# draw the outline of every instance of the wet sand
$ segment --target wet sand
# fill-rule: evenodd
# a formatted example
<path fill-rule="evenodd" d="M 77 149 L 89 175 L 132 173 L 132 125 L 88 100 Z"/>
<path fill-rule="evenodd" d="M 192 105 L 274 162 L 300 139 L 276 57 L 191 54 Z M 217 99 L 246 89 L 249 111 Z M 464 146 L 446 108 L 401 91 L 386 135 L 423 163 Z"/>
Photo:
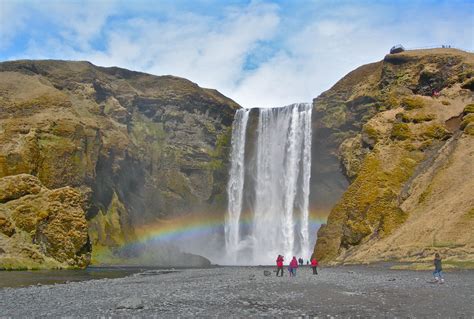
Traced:
<path fill-rule="evenodd" d="M 227 267 L 204 269 L 192 269 L 173 271 L 150 270 L 123 278 L 94 280 L 51 285 L 0 289 L 0 317 L 58 317 L 62 316 L 81 317 L 111 316 L 116 317 L 155 317 L 164 318 L 187 317 L 258 317 L 262 316 L 277 317 L 370 317 L 471 318 L 474 314 L 474 271 L 458 271 L 445 273 L 446 284 L 431 284 L 431 272 L 391 270 L 383 267 L 348 266 L 319 269 L 319 275 L 312 275 L 310 267 L 299 268 L 296 278 L 289 278 L 286 272 L 284 278 L 276 277 L 271 267 Z M 263 270 L 272 270 L 271 277 L 264 276 Z"/>

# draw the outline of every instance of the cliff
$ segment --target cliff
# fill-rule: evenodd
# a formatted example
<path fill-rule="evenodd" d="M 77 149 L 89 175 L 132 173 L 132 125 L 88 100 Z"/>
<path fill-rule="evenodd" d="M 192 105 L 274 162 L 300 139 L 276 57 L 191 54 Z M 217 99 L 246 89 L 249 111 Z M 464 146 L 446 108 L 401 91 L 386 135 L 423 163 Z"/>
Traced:
<path fill-rule="evenodd" d="M 468 262 L 474 260 L 474 191 L 474 156 L 473 113 L 474 54 L 452 49 L 436 49 L 411 51 L 386 56 L 383 61 L 366 65 L 356 69 L 314 100 L 315 127 L 326 132 L 328 149 L 339 158 L 344 173 L 350 184 L 330 213 L 326 224 L 319 229 L 314 255 L 324 262 L 353 263 L 397 260 L 411 262 L 430 260 L 436 250 L 446 257 L 448 263 Z"/>
<path fill-rule="evenodd" d="M 226 205 L 225 192 L 231 128 L 234 112 L 240 106 L 214 90 L 201 88 L 188 80 L 171 76 L 155 76 L 113 67 L 109 68 L 98 67 L 86 62 L 50 61 L 13 61 L 0 63 L 0 177 L 27 174 L 35 176 L 45 189 L 74 188 L 84 199 L 83 212 L 87 218 L 89 238 L 94 252 L 106 250 L 109 257 L 117 248 L 136 240 L 136 228 L 174 216 L 219 212 Z M 27 240 L 46 256 L 58 259 L 40 246 L 30 234 Z M 6 213 L 8 221 L 15 229 L 21 227 L 11 214 Z M 6 203 L 10 210 L 18 209 L 19 200 Z M 31 209 L 41 213 L 42 208 L 31 201 Z M 100 263 L 100 256 L 93 256 L 95 262 Z M 77 266 L 85 266 L 86 262 L 77 262 Z M 0 232 L 2 240 L 9 236 Z M 0 264 L 4 260 L 0 252 Z"/>

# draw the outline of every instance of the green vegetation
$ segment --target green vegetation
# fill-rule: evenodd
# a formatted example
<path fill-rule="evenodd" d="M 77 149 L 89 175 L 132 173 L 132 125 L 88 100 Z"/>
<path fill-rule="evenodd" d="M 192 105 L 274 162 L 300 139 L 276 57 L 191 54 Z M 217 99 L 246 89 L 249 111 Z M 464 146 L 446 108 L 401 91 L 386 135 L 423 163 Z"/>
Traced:
<path fill-rule="evenodd" d="M 373 235 L 384 238 L 405 221 L 408 215 L 398 207 L 398 195 L 403 184 L 410 177 L 418 163 L 422 160 L 423 156 L 422 152 L 409 152 L 397 147 L 392 160 L 396 163 L 392 169 L 385 169 L 379 158 L 380 154 L 376 151 L 367 155 L 363 162 L 357 177 L 344 194 L 339 202 L 330 213 L 327 226 L 323 228 L 320 235 L 324 234 L 324 245 L 317 246 L 315 252 L 317 258 L 329 260 L 338 255 L 339 245 L 345 248 L 359 244 L 366 238 Z M 332 234 L 332 238 L 327 238 L 327 234 Z M 333 238 L 339 236 L 339 240 Z"/>
<path fill-rule="evenodd" d="M 474 124 L 474 113 L 469 113 L 463 117 L 462 120 L 460 127 L 463 131 L 468 125 L 473 124 Z"/>
<path fill-rule="evenodd" d="M 433 269 L 433 265 L 431 261 L 426 262 L 417 262 L 405 264 L 398 264 L 391 267 L 390 269 L 397 270 L 406 270 L 425 271 Z M 443 270 L 447 271 L 457 269 L 463 269 L 467 270 L 470 269 L 474 269 L 474 261 L 456 260 L 443 260 Z"/>
<path fill-rule="evenodd" d="M 470 260 L 444 260 L 443 262 L 444 266 L 448 266 L 445 268 L 464 269 L 474 269 L 474 261 Z"/>
<path fill-rule="evenodd" d="M 362 129 L 363 134 L 366 134 L 370 139 L 374 141 L 374 145 L 378 140 L 379 138 L 379 134 L 377 130 L 368 124 L 365 124 Z"/>
<path fill-rule="evenodd" d="M 326 110 L 326 112 L 323 118 L 322 117 L 322 122 L 326 127 L 331 128 L 336 128 L 341 127 L 345 122 L 346 124 L 346 106 L 343 104 L 339 104 L 341 105 L 334 106 Z"/>
<path fill-rule="evenodd" d="M 391 131 L 390 136 L 393 140 L 405 140 L 411 137 L 410 129 L 406 123 L 394 123 L 394 124 Z"/>
<path fill-rule="evenodd" d="M 426 127 L 422 134 L 423 137 L 431 139 L 444 140 L 448 138 L 452 135 L 443 125 L 436 123 L 435 124 L 431 124 Z"/>
<path fill-rule="evenodd" d="M 407 110 L 419 109 L 424 107 L 425 103 L 423 99 L 419 97 L 413 96 L 409 96 L 411 97 L 406 97 L 402 99 L 401 104 L 402 107 Z"/>
<path fill-rule="evenodd" d="M 384 102 L 388 109 L 394 109 L 400 107 L 401 102 L 400 101 L 398 98 L 398 95 L 394 93 L 389 93 L 391 94 L 388 94 L 384 101 Z"/>
<path fill-rule="evenodd" d="M 472 104 L 470 104 L 466 105 L 463 111 L 463 115 L 464 113 L 465 115 L 470 113 L 474 113 L 474 103 Z"/>
<path fill-rule="evenodd" d="M 462 120 L 460 128 L 467 134 L 474 136 L 474 104 L 467 104 L 463 111 L 464 116 Z"/>
<path fill-rule="evenodd" d="M 22 110 L 31 109 L 41 109 L 53 107 L 71 107 L 72 103 L 69 100 L 65 94 L 61 94 L 44 94 L 35 98 L 30 99 L 25 101 L 15 102 L 15 107 Z"/>

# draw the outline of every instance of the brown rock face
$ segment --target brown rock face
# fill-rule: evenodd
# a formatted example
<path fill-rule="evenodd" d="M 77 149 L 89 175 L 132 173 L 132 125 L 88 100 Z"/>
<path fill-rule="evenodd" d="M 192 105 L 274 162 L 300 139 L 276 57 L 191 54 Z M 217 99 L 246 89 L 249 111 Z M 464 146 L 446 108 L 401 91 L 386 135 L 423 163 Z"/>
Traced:
<path fill-rule="evenodd" d="M 26 174 L 22 174 L 19 176 L 10 176 L 0 179 L 0 190 L 2 190 L 0 193 L 0 203 L 4 203 L 11 200 L 17 199 L 23 196 L 30 194 L 36 194 L 40 191 L 42 186 L 39 180 L 32 176 Z"/>
<path fill-rule="evenodd" d="M 456 262 L 474 259 L 473 221 L 471 217 L 474 205 L 473 180 L 470 176 L 474 173 L 472 166 L 472 136 L 466 128 L 470 124 L 469 112 L 474 96 L 468 85 L 474 76 L 474 55 L 453 49 L 411 51 L 387 56 L 383 61 L 363 66 L 350 73 L 330 89 L 314 100 L 316 127 L 326 132 L 326 146 L 339 158 L 344 172 L 351 183 L 329 215 L 327 223 L 319 229 L 314 255 L 324 262 L 337 262 L 354 263 L 387 260 L 420 261 L 431 259 L 434 252 L 439 251 L 450 261 Z M 456 170 L 462 170 L 465 178 L 458 174 Z"/>
<path fill-rule="evenodd" d="M 74 187 L 80 190 L 85 201 L 84 207 L 88 221 L 92 247 L 111 248 L 118 247 L 135 239 L 135 229 L 174 216 L 199 213 L 222 214 L 225 208 L 225 191 L 232 119 L 238 105 L 215 90 L 204 89 L 187 80 L 171 76 L 157 76 L 115 68 L 101 68 L 85 62 L 47 61 L 16 61 L 0 63 L 0 177 L 25 173 L 36 176 L 47 188 Z M 10 197 L 0 197 L 0 202 L 36 191 L 27 185 L 18 185 Z M 41 240 L 54 235 L 46 230 Z"/>
<path fill-rule="evenodd" d="M 88 236 L 87 222 L 82 208 L 83 202 L 83 196 L 77 189 L 66 187 L 53 190 L 49 190 L 42 185 L 38 178 L 25 174 L 16 175 L 0 178 L 1 194 L 6 198 L 11 198 L 0 205 L 0 241 L 3 252 L 0 256 L 0 268 L 9 269 L 63 267 L 86 267 L 90 260 L 90 247 Z M 25 185 L 31 185 L 35 193 L 19 192 L 19 188 L 25 190 Z"/>

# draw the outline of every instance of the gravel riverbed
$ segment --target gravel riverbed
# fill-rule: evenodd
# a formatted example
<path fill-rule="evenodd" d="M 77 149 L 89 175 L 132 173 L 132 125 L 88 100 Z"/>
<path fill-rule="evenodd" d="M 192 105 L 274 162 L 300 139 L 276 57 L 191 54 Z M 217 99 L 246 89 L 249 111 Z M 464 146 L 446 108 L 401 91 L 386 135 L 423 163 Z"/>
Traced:
<path fill-rule="evenodd" d="M 312 275 L 309 267 L 298 268 L 297 278 L 289 278 L 286 272 L 284 278 L 276 277 L 272 267 L 226 267 L 172 271 L 151 270 L 123 278 L 94 280 L 51 285 L 0 289 L 0 318 L 45 317 L 153 317 L 164 318 L 187 317 L 320 317 L 355 317 L 474 318 L 474 271 L 458 271 L 446 273 L 446 284 L 431 284 L 431 272 L 421 272 L 392 270 L 382 267 L 346 266 L 319 269 L 319 275 Z M 271 270 L 271 276 L 264 276 L 264 270 Z"/>

